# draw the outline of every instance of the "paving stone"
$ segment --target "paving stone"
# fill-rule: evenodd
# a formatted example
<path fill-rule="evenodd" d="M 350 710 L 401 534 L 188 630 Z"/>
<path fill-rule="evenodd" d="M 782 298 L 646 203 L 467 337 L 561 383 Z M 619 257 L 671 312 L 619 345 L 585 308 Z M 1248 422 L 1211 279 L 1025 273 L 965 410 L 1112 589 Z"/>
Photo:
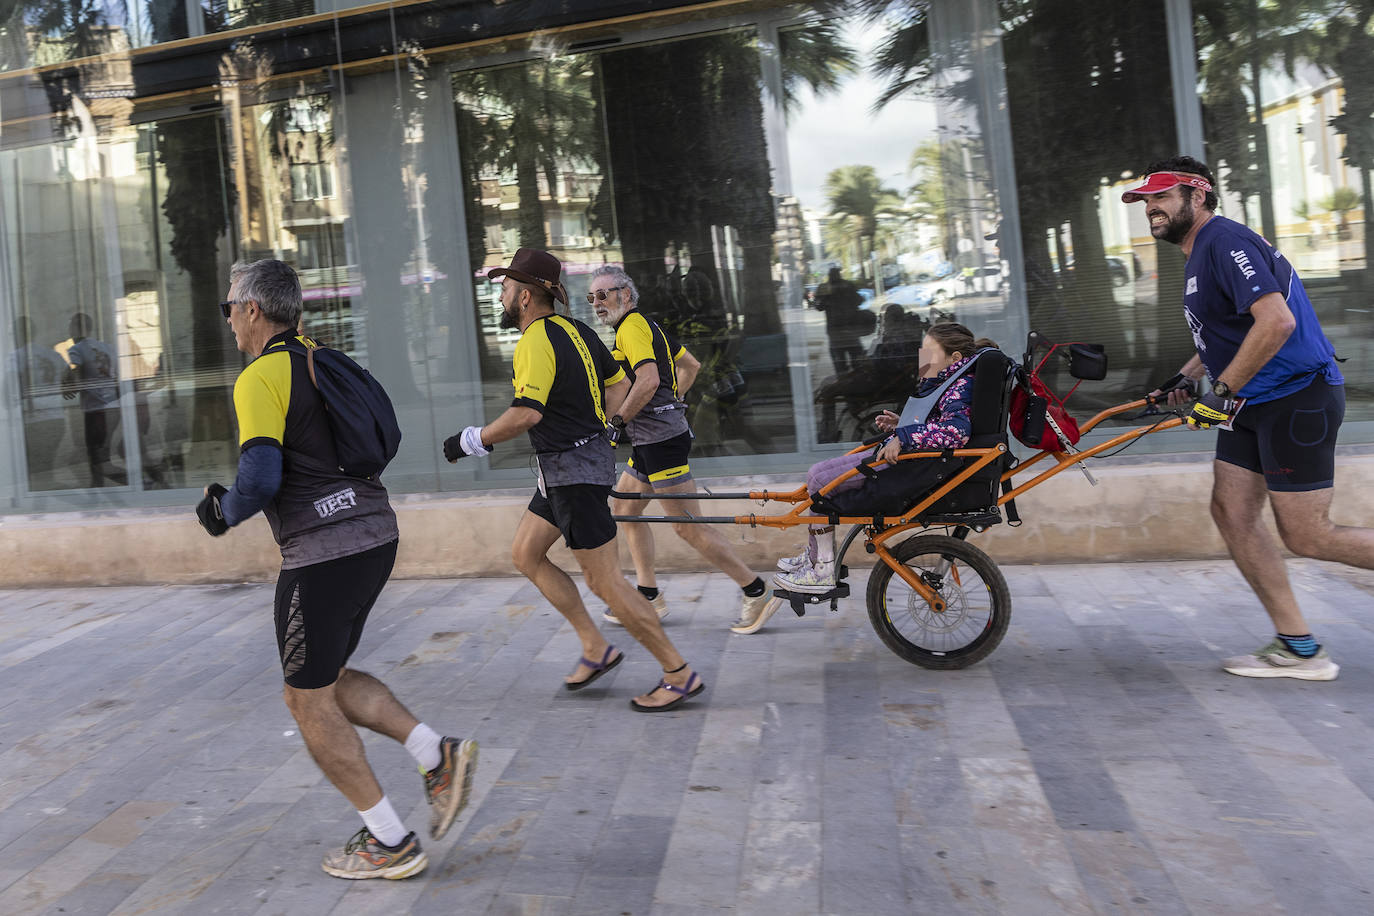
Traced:
<path fill-rule="evenodd" d="M 909 882 L 913 890 L 915 912 L 992 914 L 1016 911 L 999 898 L 997 882 L 991 876 L 993 871 L 981 842 L 981 832 L 966 825 L 962 826 L 920 828 L 905 826 L 899 828 L 904 865 L 909 871 Z"/>
<path fill-rule="evenodd" d="M 749 822 L 745 845 L 739 866 L 738 907 L 741 912 L 765 912 L 771 910 L 798 914 L 819 912 L 821 900 L 821 881 L 820 864 L 823 860 L 820 821 L 755 819 Z"/>
<path fill-rule="evenodd" d="M 878 914 L 911 912 L 913 903 L 907 886 L 895 811 L 896 807 L 889 773 L 880 755 L 871 757 L 854 747 L 849 755 L 826 754 L 823 778 L 821 885 L 821 910 L 826 913 L 860 912 Z"/>
<path fill-rule="evenodd" d="M 392 582 L 374 610 L 355 662 L 383 679 L 412 711 L 442 733 L 477 736 L 483 746 L 471 806 L 443 842 L 424 842 L 430 869 L 408 882 L 342 882 L 319 869 L 320 856 L 358 830 L 357 814 L 318 771 L 283 703 L 271 621 L 272 585 L 0 591 L 0 913 L 171 914 L 608 914 L 1098 913 L 1371 912 L 1374 899 L 1367 853 L 1374 841 L 1374 757 L 1372 573 L 1302 559 L 1286 563 L 1303 608 L 1344 669 L 1334 683 L 1240 679 L 1219 670 L 1218 658 L 1258 646 L 1272 637 L 1262 609 L 1230 562 L 1015 567 L 1005 570 L 1017 604 L 1006 640 L 987 661 L 964 670 L 930 671 L 893 655 L 870 628 L 863 603 L 864 572 L 851 577 L 854 599 L 798 618 L 785 608 L 757 635 L 730 635 L 739 589 L 723 574 L 677 574 L 661 579 L 673 610 L 666 631 L 710 685 L 700 697 L 670 713 L 646 717 L 625 707 L 660 675 L 656 662 L 619 628 L 606 628 L 627 661 L 590 690 L 570 694 L 560 684 L 580 651 L 570 627 L 524 579 Z M 412 760 L 396 742 L 368 734 L 364 748 L 397 811 L 423 835 L 428 815 Z"/>

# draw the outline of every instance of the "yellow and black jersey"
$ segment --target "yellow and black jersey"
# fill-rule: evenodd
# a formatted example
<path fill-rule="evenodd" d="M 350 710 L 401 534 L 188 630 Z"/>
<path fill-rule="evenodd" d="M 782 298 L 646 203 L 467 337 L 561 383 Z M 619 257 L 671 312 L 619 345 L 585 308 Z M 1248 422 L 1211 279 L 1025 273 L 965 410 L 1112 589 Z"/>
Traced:
<path fill-rule="evenodd" d="M 633 381 L 637 369 L 650 362 L 655 362 L 659 377 L 659 386 L 646 405 L 627 423 L 627 433 L 632 444 L 640 446 L 668 440 L 688 431 L 685 409 L 678 390 L 676 360 L 686 352 L 684 347 L 662 327 L 635 308 L 628 311 L 615 325 L 615 349 L 613 354 Z"/>
<path fill-rule="evenodd" d="M 514 406 L 530 407 L 541 412 L 543 418 L 528 431 L 531 443 L 537 453 L 562 452 L 579 446 L 594 437 L 604 437 L 607 419 L 604 407 L 604 387 L 624 379 L 624 372 L 596 334 L 580 321 L 555 314 L 538 318 L 527 326 L 516 346 L 514 354 Z"/>
<path fill-rule="evenodd" d="M 326 417 L 324 402 L 311 380 L 305 358 L 286 349 L 292 339 L 307 347 L 315 347 L 315 342 L 287 331 L 269 340 L 261 354 L 246 367 L 235 383 L 233 400 L 238 423 L 240 450 L 261 445 L 277 447 L 283 451 L 282 484 L 276 496 L 263 510 L 283 554 L 283 568 L 294 568 L 356 554 L 398 538 L 395 514 L 381 482 L 350 477 L 339 470 L 333 437 Z"/>

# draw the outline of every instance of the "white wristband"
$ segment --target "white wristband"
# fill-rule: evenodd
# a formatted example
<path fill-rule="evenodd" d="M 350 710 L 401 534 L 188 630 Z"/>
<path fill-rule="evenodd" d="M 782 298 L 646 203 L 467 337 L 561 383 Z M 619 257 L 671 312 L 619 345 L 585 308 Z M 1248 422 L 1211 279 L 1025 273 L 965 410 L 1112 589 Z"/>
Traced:
<path fill-rule="evenodd" d="M 482 444 L 481 437 L 482 427 L 470 426 L 464 429 L 461 434 L 461 441 L 464 451 L 470 455 L 481 456 L 489 455 L 490 450 Z"/>

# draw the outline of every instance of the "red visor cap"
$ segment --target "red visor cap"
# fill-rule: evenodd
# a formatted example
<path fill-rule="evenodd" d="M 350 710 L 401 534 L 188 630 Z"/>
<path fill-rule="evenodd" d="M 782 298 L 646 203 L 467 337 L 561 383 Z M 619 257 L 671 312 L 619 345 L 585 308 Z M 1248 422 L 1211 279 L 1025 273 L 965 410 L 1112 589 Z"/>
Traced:
<path fill-rule="evenodd" d="M 1181 184 L 1211 192 L 1213 185 L 1200 175 L 1183 172 L 1158 172 L 1149 174 L 1141 185 L 1123 192 L 1121 201 L 1128 203 L 1143 200 L 1145 196 L 1162 192 Z"/>

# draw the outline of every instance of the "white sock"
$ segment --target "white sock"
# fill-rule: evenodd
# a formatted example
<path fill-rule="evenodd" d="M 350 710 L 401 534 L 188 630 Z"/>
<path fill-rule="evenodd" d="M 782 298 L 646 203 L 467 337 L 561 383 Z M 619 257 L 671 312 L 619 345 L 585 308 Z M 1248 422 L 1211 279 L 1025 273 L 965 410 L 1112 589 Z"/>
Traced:
<path fill-rule="evenodd" d="M 442 759 L 440 748 L 441 737 L 424 723 L 419 723 L 409 734 L 404 743 L 405 748 L 417 762 L 424 772 L 428 772 L 438 767 Z"/>
<path fill-rule="evenodd" d="M 374 838 L 384 845 L 394 847 L 400 844 L 408 834 L 408 832 L 387 797 L 383 796 L 377 805 L 365 811 L 359 812 L 367 828 Z"/>

